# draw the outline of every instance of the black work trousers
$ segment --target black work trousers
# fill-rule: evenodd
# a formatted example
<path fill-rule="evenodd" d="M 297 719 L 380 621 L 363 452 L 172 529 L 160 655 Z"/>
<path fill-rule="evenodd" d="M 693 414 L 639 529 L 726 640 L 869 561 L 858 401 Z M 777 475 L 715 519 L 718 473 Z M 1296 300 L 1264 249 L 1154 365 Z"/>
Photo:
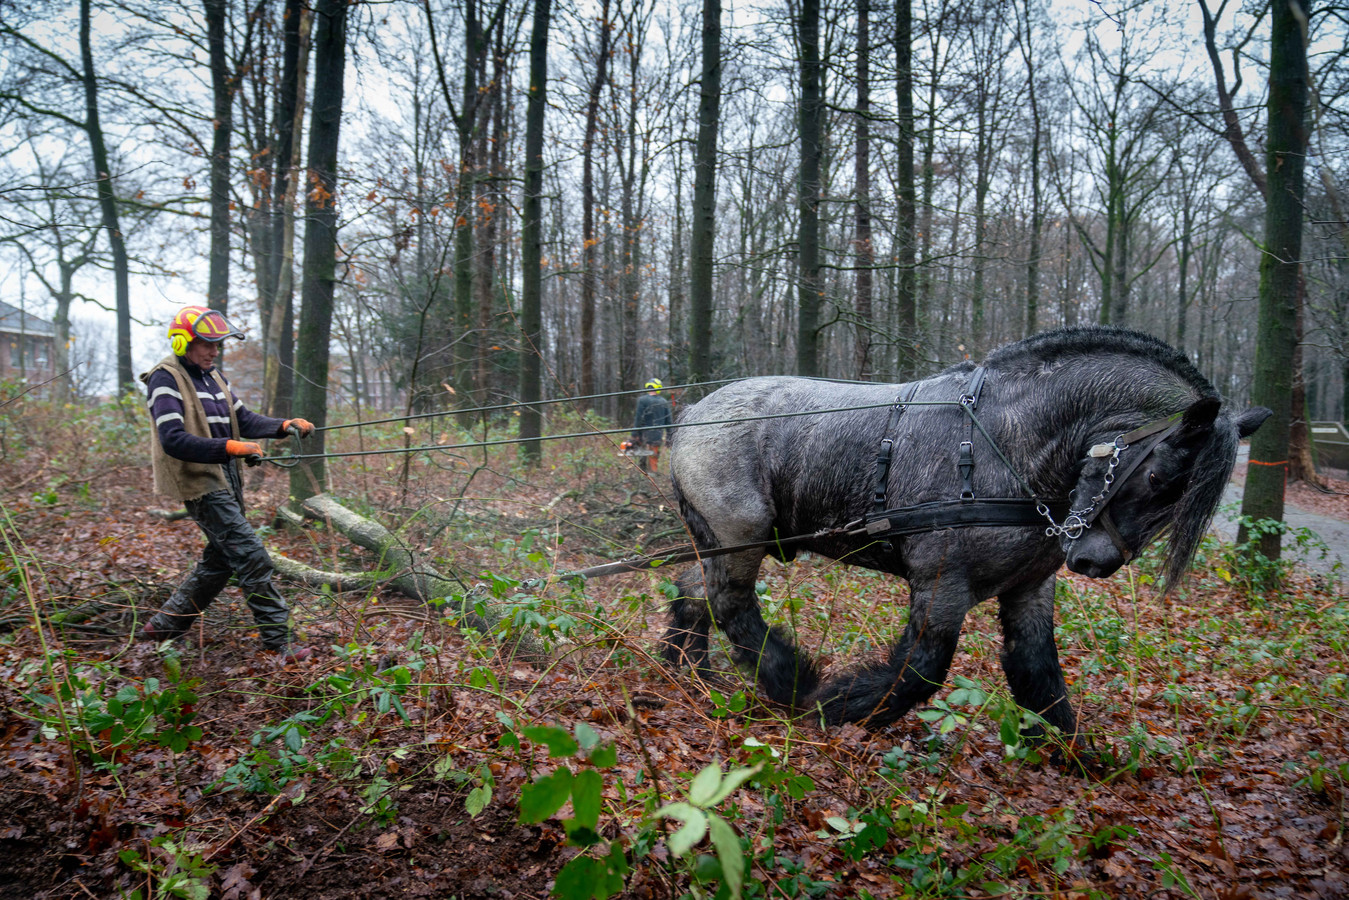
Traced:
<path fill-rule="evenodd" d="M 205 535 L 207 542 L 199 562 L 173 593 L 163 608 L 150 621 L 150 629 L 169 634 L 182 634 L 189 630 L 225 587 L 232 575 L 243 594 L 259 629 L 263 646 L 274 651 L 286 647 L 290 640 L 289 608 L 272 583 L 273 564 L 262 542 L 245 518 L 242 487 L 236 464 L 229 463 L 224 466 L 230 488 L 211 492 L 198 499 L 186 501 L 185 506 Z"/>

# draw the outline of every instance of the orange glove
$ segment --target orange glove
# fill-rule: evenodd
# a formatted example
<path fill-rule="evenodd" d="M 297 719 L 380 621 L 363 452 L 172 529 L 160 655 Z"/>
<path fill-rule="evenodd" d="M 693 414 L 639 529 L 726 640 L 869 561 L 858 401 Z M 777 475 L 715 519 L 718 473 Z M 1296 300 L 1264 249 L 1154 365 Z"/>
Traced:
<path fill-rule="evenodd" d="M 230 439 L 226 443 L 226 452 L 231 457 L 245 457 L 256 456 L 260 458 L 263 454 L 262 447 L 258 443 L 247 441 L 238 441 Z"/>
<path fill-rule="evenodd" d="M 286 432 L 293 428 L 297 429 L 301 437 L 308 437 L 314 432 L 314 425 L 305 419 L 299 417 L 290 419 L 284 421 L 282 425 L 282 431 Z"/>

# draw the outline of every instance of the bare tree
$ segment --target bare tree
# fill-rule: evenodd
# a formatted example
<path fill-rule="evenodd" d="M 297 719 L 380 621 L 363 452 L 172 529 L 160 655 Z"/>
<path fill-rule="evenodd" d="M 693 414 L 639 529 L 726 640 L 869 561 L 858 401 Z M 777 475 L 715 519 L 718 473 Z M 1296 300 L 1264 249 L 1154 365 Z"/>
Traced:
<path fill-rule="evenodd" d="M 327 421 L 329 357 L 337 258 L 337 165 L 344 92 L 348 5 L 347 0 L 319 0 L 315 10 L 315 84 L 312 118 L 307 155 L 306 225 L 304 239 L 304 264 L 297 364 L 296 411 L 321 429 Z M 316 457 L 292 469 L 290 487 L 292 503 L 300 503 L 325 489 L 324 460 Z M 313 454 L 324 453 L 324 431 L 315 431 Z"/>
<path fill-rule="evenodd" d="M 1259 318 L 1253 399 L 1274 411 L 1269 421 L 1252 438 L 1249 470 L 1242 505 L 1243 518 L 1283 520 L 1285 484 L 1289 457 L 1289 425 L 1294 413 L 1292 399 L 1302 282 L 1301 273 L 1305 158 L 1309 140 L 1307 129 L 1308 98 L 1306 29 L 1310 4 L 1301 0 L 1288 0 L 1271 6 L 1270 68 L 1266 146 L 1266 201 L 1264 243 L 1260 269 Z M 1259 534 L 1258 551 L 1271 560 L 1280 558 L 1282 535 L 1265 531 Z M 1239 542 L 1247 537 L 1245 526 L 1239 532 Z"/>
<path fill-rule="evenodd" d="M 695 382 L 707 381 L 711 372 L 713 277 L 715 252 L 717 143 L 721 101 L 721 0 L 703 0 L 702 25 L 702 56 L 699 95 L 698 135 L 695 153 L 694 216 L 691 230 L 689 314 L 689 379 Z"/>
<path fill-rule="evenodd" d="M 522 410 L 519 433 L 522 438 L 538 438 L 541 433 L 541 415 L 538 408 L 527 405 L 541 398 L 542 312 L 542 217 L 544 121 L 546 106 L 548 33 L 550 18 L 550 0 L 534 0 L 533 25 L 530 43 L 529 89 L 526 116 L 525 180 L 522 210 L 522 263 L 523 285 L 521 310 L 522 340 L 522 359 L 520 381 L 520 399 L 526 404 Z M 522 444 L 522 456 L 528 464 L 538 465 L 542 454 L 540 442 L 536 440 Z"/>
<path fill-rule="evenodd" d="M 800 57 L 799 140 L 797 281 L 798 285 L 797 375 L 817 377 L 820 373 L 820 312 L 823 294 L 820 276 L 819 212 L 821 189 L 821 130 L 824 111 L 821 96 L 820 25 L 820 0 L 803 0 L 797 23 L 797 35 Z"/>

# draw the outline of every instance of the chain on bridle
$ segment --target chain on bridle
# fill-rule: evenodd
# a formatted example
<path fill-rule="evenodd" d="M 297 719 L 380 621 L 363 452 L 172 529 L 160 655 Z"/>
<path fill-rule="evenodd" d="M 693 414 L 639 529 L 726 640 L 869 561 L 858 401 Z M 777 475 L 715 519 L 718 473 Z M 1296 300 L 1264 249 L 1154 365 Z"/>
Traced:
<path fill-rule="evenodd" d="M 1107 468 L 1100 491 L 1081 509 L 1071 508 L 1062 523 L 1055 523 L 1048 507 L 1039 502 L 1036 509 L 1051 523 L 1044 533 L 1052 537 L 1062 536 L 1075 541 L 1098 521 L 1127 561 L 1134 555 L 1120 534 L 1108 512 L 1108 503 L 1116 496 L 1112 491 L 1115 484 L 1125 482 L 1151 454 L 1157 446 L 1181 427 L 1183 413 L 1177 413 L 1163 419 L 1155 420 L 1129 432 L 1120 434 L 1111 443 L 1094 445 L 1088 452 L 1088 457 L 1097 459 L 1109 456 Z M 1117 472 L 1123 452 L 1144 439 L 1148 439 L 1119 474 Z"/>

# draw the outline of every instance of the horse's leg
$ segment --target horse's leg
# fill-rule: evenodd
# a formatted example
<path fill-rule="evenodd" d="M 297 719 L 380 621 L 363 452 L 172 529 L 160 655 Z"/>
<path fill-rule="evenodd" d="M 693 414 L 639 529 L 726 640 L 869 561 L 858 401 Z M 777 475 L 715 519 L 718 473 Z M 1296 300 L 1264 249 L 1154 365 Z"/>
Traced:
<path fill-rule="evenodd" d="M 891 723 L 934 694 L 943 684 L 957 645 L 963 620 L 972 603 L 968 587 L 948 577 L 935 588 L 913 589 L 910 618 L 903 634 L 883 663 L 872 664 L 822 685 L 811 700 L 819 704 L 825 721 L 831 724 L 857 721 L 870 728 L 877 728 Z"/>
<path fill-rule="evenodd" d="M 753 673 L 764 693 L 773 701 L 796 707 L 817 687 L 818 673 L 812 661 L 801 654 L 790 636 L 780 628 L 769 628 L 763 618 L 755 588 L 758 571 L 764 555 L 761 549 L 708 560 L 705 566 L 709 603 L 712 616 L 729 640 L 735 662 Z"/>
<path fill-rule="evenodd" d="M 714 620 L 727 636 L 735 662 L 753 672 L 764 693 L 775 702 L 795 705 L 814 690 L 819 679 L 813 664 L 799 654 L 792 640 L 778 629 L 769 629 L 762 617 L 754 587 L 765 551 L 760 548 L 707 559 L 677 579 L 678 593 L 671 605 L 671 626 L 664 639 L 664 656 L 675 664 L 706 665 L 709 627 Z M 772 514 L 764 497 L 751 490 L 711 492 L 711 512 L 707 514 L 685 498 L 677 474 L 673 481 L 680 498 L 681 513 L 696 547 L 707 549 L 762 540 L 771 534 Z M 708 522 L 717 522 L 716 532 Z"/>
<path fill-rule="evenodd" d="M 677 593 L 670 605 L 670 626 L 662 641 L 662 655 L 674 666 L 688 666 L 698 671 L 706 670 L 711 620 L 705 586 L 705 578 L 701 564 L 682 573 L 676 580 Z"/>
<path fill-rule="evenodd" d="M 709 606 L 709 579 L 704 569 L 715 559 L 710 558 L 682 573 L 676 580 L 677 593 L 670 605 L 670 626 L 662 641 L 662 654 L 669 663 L 676 666 L 687 666 L 703 672 L 707 665 L 711 616 Z M 691 505 L 681 502 L 681 515 L 689 530 L 694 546 L 701 551 L 721 546 L 715 534 L 701 513 Z"/>
<path fill-rule="evenodd" d="M 1076 721 L 1068 696 L 1054 635 L 1053 607 L 1056 577 L 1052 574 L 1041 583 L 1023 591 L 1004 595 L 999 598 L 1000 616 L 1003 635 L 1002 665 L 1013 695 L 1019 705 L 1043 716 L 1046 721 L 1070 737 L 1076 733 Z"/>

